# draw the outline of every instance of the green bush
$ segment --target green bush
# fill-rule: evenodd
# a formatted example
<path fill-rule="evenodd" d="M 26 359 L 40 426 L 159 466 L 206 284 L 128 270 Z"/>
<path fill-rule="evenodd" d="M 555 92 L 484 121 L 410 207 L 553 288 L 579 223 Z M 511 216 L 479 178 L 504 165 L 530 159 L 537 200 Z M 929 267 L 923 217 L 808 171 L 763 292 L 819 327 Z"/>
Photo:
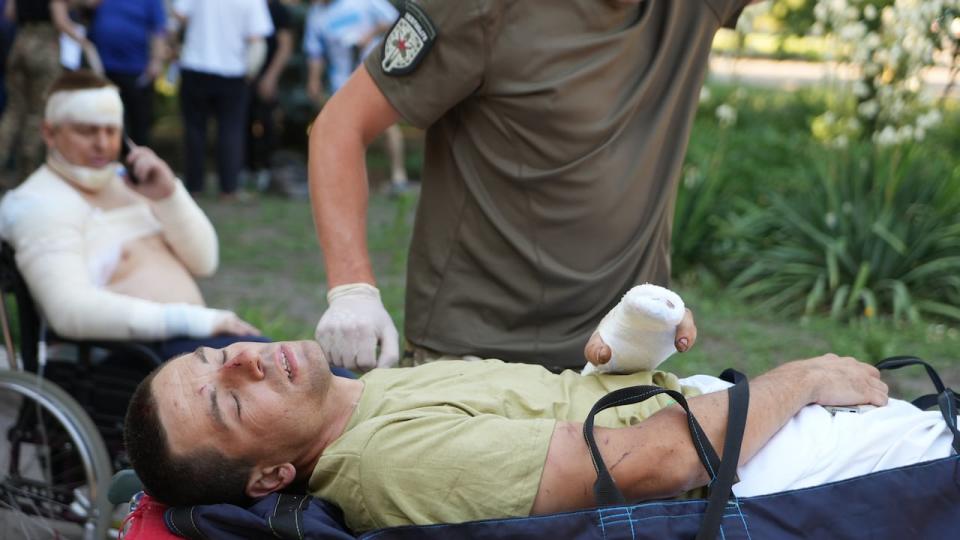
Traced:
<path fill-rule="evenodd" d="M 744 298 L 755 300 L 761 306 L 787 314 L 827 312 L 835 318 L 889 314 L 896 320 L 916 320 L 925 315 L 960 321 L 960 209 L 960 168 L 950 156 L 934 148 L 917 146 L 884 151 L 865 146 L 830 155 L 825 149 L 808 161 L 814 173 L 803 190 L 792 194 L 773 194 L 768 205 L 743 201 L 727 222 L 721 234 L 732 242 L 730 261 L 736 276 L 730 286 Z"/>
<path fill-rule="evenodd" d="M 674 275 L 683 279 L 689 274 L 707 272 L 717 277 L 718 259 L 723 253 L 722 239 L 717 235 L 722 220 L 733 203 L 737 199 L 764 200 L 772 193 L 792 190 L 797 185 L 804 162 L 799 156 L 813 144 L 808 127 L 810 120 L 824 109 L 824 95 L 809 91 L 793 93 L 713 85 L 709 87 L 710 98 L 701 104 L 696 117 L 678 189 L 673 229 L 671 254 Z M 723 103 L 737 111 L 734 125 L 723 125 L 718 121 L 716 110 Z"/>

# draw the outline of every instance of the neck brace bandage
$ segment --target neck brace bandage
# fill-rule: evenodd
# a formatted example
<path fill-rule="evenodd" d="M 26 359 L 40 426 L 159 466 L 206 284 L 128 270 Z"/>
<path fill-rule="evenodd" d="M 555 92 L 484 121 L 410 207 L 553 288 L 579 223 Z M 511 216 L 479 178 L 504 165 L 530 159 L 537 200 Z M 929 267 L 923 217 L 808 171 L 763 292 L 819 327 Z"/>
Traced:
<path fill-rule="evenodd" d="M 57 91 L 50 96 L 47 102 L 45 112 L 45 121 L 54 125 L 70 123 L 123 126 L 123 105 L 118 90 L 113 85 L 99 88 Z"/>
<path fill-rule="evenodd" d="M 121 164 L 117 162 L 112 162 L 103 167 L 95 168 L 81 166 L 70 163 L 55 149 L 51 148 L 48 153 L 46 164 L 54 172 L 86 191 L 93 192 L 98 192 L 108 185 L 112 180 L 118 177 Z"/>

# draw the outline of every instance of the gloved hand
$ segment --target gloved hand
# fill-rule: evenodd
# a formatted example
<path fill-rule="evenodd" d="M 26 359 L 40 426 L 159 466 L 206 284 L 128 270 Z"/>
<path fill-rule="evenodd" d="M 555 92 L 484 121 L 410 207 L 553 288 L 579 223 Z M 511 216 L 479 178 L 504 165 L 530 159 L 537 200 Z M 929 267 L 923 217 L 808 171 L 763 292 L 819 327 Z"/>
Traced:
<path fill-rule="evenodd" d="M 383 306 L 378 288 L 366 283 L 354 283 L 335 287 L 327 292 L 328 307 L 316 327 L 315 338 L 321 346 L 331 364 L 353 370 L 367 371 L 377 367 L 385 368 L 395 365 L 399 359 L 399 337 L 393 321 Z M 376 348 L 379 341 L 380 353 L 376 358 Z"/>

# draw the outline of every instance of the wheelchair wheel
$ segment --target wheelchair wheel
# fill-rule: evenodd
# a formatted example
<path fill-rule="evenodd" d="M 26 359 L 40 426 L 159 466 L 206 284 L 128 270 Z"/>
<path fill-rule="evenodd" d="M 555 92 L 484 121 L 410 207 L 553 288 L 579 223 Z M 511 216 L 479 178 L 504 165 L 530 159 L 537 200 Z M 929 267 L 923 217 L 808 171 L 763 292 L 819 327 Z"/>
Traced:
<path fill-rule="evenodd" d="M 103 540 L 112 516 L 112 508 L 107 501 L 107 490 L 111 475 L 110 461 L 103 442 L 92 421 L 75 400 L 50 381 L 38 381 L 36 374 L 26 372 L 0 371 L 0 493 L 0 538 L 74 538 L 86 540 Z"/>

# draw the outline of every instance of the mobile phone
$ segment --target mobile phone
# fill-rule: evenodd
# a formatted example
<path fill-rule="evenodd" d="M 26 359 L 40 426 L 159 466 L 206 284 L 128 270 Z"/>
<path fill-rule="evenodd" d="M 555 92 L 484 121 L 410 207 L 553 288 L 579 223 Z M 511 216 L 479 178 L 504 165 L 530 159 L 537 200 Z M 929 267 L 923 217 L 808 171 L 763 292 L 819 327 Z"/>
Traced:
<path fill-rule="evenodd" d="M 120 160 L 126 171 L 126 175 L 131 182 L 136 185 L 140 184 L 140 180 L 134 173 L 127 163 L 127 159 L 130 153 L 135 146 L 133 142 L 125 132 L 122 136 L 122 142 L 120 156 Z"/>
<path fill-rule="evenodd" d="M 864 404 L 865 405 L 842 406 L 823 406 L 833 417 L 838 413 L 843 413 L 860 414 L 876 408 L 874 405 Z"/>

